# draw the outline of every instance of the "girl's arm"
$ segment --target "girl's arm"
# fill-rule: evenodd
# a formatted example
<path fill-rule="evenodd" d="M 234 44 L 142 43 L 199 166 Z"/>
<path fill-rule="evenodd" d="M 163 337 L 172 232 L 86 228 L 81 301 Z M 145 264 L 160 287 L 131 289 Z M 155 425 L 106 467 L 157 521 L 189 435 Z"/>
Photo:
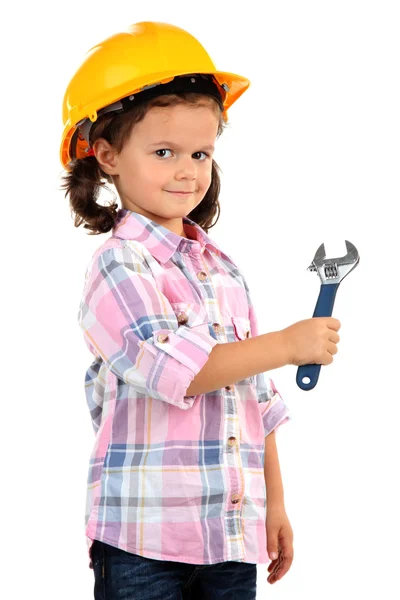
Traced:
<path fill-rule="evenodd" d="M 264 475 L 265 479 L 267 500 L 267 511 L 269 506 L 284 506 L 284 493 L 276 442 L 275 429 L 265 439 Z"/>
<path fill-rule="evenodd" d="M 260 335 L 244 340 L 218 344 L 214 346 L 205 364 L 192 381 L 186 392 L 186 396 L 192 396 L 216 390 L 266 371 L 279 368 L 288 364 L 288 352 L 283 339 L 283 335 L 279 331 Z"/>

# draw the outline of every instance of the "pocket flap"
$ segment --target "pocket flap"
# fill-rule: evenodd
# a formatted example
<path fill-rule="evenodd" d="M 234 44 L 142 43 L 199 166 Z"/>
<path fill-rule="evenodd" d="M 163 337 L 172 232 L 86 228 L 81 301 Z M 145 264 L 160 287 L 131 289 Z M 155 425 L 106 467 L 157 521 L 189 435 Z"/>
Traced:
<path fill-rule="evenodd" d="M 250 324 L 250 319 L 245 317 L 238 317 L 234 316 L 232 319 L 234 326 L 236 336 L 240 339 L 243 340 L 251 337 Z"/>

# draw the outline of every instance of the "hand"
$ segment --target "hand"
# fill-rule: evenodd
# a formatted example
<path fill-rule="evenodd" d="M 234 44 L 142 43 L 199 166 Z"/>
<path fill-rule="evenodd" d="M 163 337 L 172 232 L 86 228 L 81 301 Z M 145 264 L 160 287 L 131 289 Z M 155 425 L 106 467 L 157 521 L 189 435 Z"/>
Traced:
<path fill-rule="evenodd" d="M 337 345 L 340 340 L 338 333 L 337 333 L 341 326 L 340 320 L 332 317 L 313 317 L 313 318 L 300 321 L 286 328 L 280 332 L 287 350 L 288 363 L 297 366 L 301 366 L 307 364 L 315 364 L 328 365 L 333 362 L 333 355 L 337 353 Z"/>
<path fill-rule="evenodd" d="M 268 567 L 269 574 L 268 583 L 273 584 L 284 576 L 290 568 L 293 560 L 293 532 L 285 510 L 283 506 L 267 506 L 266 528 L 267 540 L 267 552 L 272 559 L 271 554 L 275 552 L 278 558 L 272 560 Z"/>

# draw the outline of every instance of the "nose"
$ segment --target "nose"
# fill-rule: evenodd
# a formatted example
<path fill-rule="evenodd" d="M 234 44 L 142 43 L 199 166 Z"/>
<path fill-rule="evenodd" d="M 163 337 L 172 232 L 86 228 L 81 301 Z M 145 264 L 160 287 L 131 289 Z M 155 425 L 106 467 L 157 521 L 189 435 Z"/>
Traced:
<path fill-rule="evenodd" d="M 197 167 L 195 161 L 192 157 L 182 157 L 178 160 L 175 176 L 176 180 L 187 179 L 192 179 L 192 180 L 196 178 L 197 171 Z"/>

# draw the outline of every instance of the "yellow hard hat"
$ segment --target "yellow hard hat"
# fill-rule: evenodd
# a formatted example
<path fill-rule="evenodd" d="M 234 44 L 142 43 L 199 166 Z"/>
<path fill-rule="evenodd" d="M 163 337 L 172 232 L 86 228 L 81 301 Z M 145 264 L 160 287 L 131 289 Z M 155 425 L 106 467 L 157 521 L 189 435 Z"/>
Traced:
<path fill-rule="evenodd" d="M 218 71 L 205 49 L 192 35 L 177 26 L 158 22 L 142 22 L 130 26 L 127 31 L 113 35 L 89 50 L 84 61 L 72 78 L 65 93 L 63 101 L 63 121 L 64 127 L 60 150 L 60 157 L 63 167 L 67 169 L 72 157 L 84 157 L 89 148 L 88 142 L 78 128 L 85 120 L 96 121 L 99 111 L 118 101 L 155 85 L 171 82 L 176 76 L 195 74 L 211 75 L 221 90 L 225 121 L 227 109 L 249 88 L 250 82 L 247 78 L 235 74 Z"/>

